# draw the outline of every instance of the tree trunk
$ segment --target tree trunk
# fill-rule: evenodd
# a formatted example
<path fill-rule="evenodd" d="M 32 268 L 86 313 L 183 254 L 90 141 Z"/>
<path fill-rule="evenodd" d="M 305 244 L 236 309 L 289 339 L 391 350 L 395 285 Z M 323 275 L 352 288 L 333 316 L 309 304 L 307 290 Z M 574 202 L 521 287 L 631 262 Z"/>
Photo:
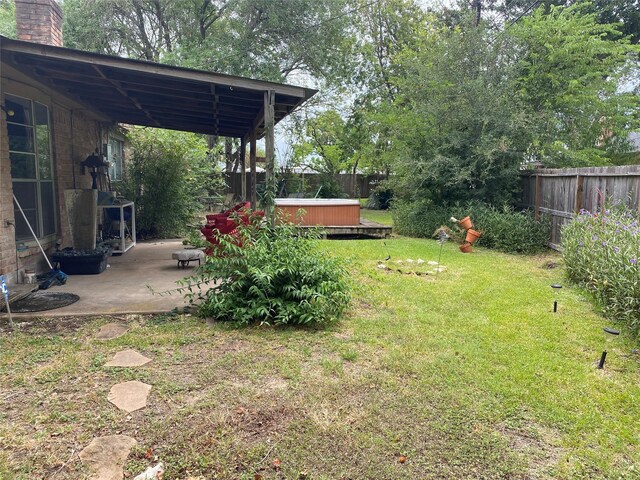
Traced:
<path fill-rule="evenodd" d="M 357 185 L 357 167 L 359 162 L 360 161 L 356 159 L 355 163 L 354 163 L 352 171 L 351 184 L 351 194 L 352 198 L 358 198 Z"/>
<path fill-rule="evenodd" d="M 472 5 L 472 9 L 473 11 L 475 16 L 474 21 L 474 25 L 476 28 L 479 24 L 481 19 L 481 12 L 482 8 L 481 1 L 483 0 L 473 0 Z"/>

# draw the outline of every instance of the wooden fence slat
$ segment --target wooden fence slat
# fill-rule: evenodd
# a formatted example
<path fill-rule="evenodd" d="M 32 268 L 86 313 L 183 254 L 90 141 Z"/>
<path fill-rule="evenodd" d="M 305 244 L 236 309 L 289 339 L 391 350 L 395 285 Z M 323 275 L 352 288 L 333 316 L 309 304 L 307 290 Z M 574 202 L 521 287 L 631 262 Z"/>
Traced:
<path fill-rule="evenodd" d="M 630 166 L 573 168 L 563 169 L 545 169 L 521 172 L 521 191 L 519 206 L 533 208 L 535 217 L 539 218 L 541 212 L 552 216 L 552 228 L 550 246 L 557 249 L 561 248 L 561 228 L 575 216 L 581 209 L 596 212 L 603 208 L 603 202 L 608 200 L 622 203 L 640 212 L 640 165 Z"/>
<path fill-rule="evenodd" d="M 279 175 L 279 179 L 284 180 L 288 186 L 288 194 L 297 193 L 303 179 L 306 186 L 306 190 L 316 192 L 320 186 L 321 176 L 316 174 L 294 174 L 288 173 Z M 360 198 L 368 198 L 379 182 L 387 178 L 383 175 L 368 175 L 356 174 L 356 183 L 357 193 Z M 223 174 L 228 187 L 225 193 L 234 193 L 239 196 L 242 190 L 241 172 Z M 352 178 L 352 174 L 339 174 L 334 178 L 340 186 L 345 195 L 351 196 Z M 258 172 L 256 176 L 258 184 L 264 184 L 265 180 L 265 172 Z M 246 181 L 246 190 L 251 192 L 251 187 L 248 183 L 250 179 L 248 175 Z"/>
<path fill-rule="evenodd" d="M 542 176 L 535 176 L 535 195 L 534 216 L 537 221 L 540 217 L 540 208 L 542 205 L 542 197 L 543 193 Z"/>
<path fill-rule="evenodd" d="M 542 213 L 553 215 L 553 216 L 571 219 L 575 218 L 573 213 L 565 212 L 548 208 L 542 207 L 540 207 L 539 210 Z"/>

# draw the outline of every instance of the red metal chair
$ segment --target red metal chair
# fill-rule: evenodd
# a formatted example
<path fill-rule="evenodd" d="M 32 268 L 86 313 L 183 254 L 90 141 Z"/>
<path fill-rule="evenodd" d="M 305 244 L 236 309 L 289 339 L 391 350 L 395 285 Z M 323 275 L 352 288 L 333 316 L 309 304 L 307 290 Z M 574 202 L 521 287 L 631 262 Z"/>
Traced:
<path fill-rule="evenodd" d="M 206 239 L 212 246 L 204 252 L 208 255 L 212 255 L 214 251 L 213 246 L 220 244 L 219 238 L 223 235 L 231 235 L 236 237 L 236 244 L 242 247 L 242 241 L 237 235 L 237 227 L 241 224 L 247 225 L 252 222 L 264 217 L 264 211 L 250 211 L 250 202 L 244 202 L 238 204 L 222 213 L 206 215 L 207 220 L 207 224 L 200 229 Z"/>

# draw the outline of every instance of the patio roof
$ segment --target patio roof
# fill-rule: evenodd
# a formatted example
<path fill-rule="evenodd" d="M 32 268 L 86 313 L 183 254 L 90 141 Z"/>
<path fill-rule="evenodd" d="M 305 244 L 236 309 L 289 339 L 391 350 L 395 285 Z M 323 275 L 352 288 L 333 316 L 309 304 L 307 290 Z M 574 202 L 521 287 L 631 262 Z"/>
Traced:
<path fill-rule="evenodd" d="M 275 124 L 318 91 L 311 89 L 288 85 L 171 66 L 167 65 L 9 39 L 0 36 L 0 60 L 66 96 L 82 103 L 89 109 L 96 111 L 115 122 L 223 136 L 247 138 L 254 129 L 258 138 L 265 134 L 265 122 L 264 118 L 265 92 L 273 91 L 275 95 L 274 110 Z"/>

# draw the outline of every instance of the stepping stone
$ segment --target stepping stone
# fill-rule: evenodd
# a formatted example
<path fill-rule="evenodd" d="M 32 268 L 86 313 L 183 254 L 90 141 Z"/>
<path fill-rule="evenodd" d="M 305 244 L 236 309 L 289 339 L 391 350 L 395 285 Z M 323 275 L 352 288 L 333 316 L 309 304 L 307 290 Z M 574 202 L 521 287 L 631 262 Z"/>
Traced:
<path fill-rule="evenodd" d="M 108 323 L 103 325 L 99 331 L 96 335 L 96 338 L 100 340 L 107 340 L 116 338 L 121 336 L 128 331 L 128 327 L 126 325 L 115 323 Z"/>
<path fill-rule="evenodd" d="M 147 398 L 152 386 L 138 381 L 130 381 L 113 385 L 106 399 L 120 409 L 129 413 L 145 407 L 147 403 Z"/>
<path fill-rule="evenodd" d="M 123 466 L 131 450 L 137 443 L 136 439 L 123 435 L 111 435 L 107 436 L 94 438 L 89 445 L 84 448 L 79 454 L 81 461 L 91 472 L 90 480 L 123 480 Z"/>
<path fill-rule="evenodd" d="M 112 359 L 104 365 L 110 367 L 133 367 L 142 366 L 152 361 L 150 359 L 132 349 L 128 349 L 116 353 Z"/>

